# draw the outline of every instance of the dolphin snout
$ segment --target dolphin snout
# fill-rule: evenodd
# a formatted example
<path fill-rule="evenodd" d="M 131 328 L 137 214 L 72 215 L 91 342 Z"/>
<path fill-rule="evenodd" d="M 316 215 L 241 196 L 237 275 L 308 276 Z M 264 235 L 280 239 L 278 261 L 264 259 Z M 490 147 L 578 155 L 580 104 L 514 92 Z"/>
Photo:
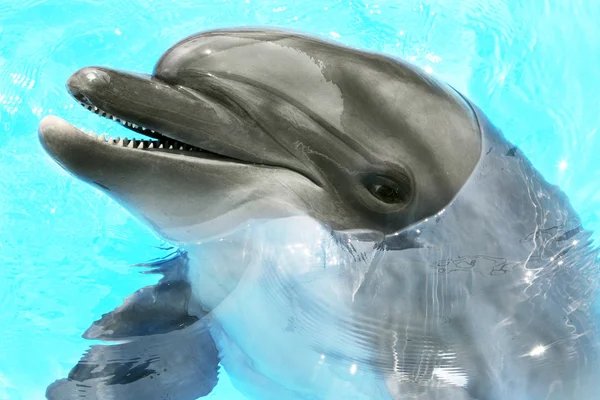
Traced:
<path fill-rule="evenodd" d="M 110 83 L 111 79 L 109 74 L 101 68 L 93 67 L 85 67 L 74 73 L 68 80 L 66 86 L 68 90 L 74 98 L 81 102 L 85 103 L 89 105 L 93 105 L 88 97 L 89 93 L 94 92 Z"/>

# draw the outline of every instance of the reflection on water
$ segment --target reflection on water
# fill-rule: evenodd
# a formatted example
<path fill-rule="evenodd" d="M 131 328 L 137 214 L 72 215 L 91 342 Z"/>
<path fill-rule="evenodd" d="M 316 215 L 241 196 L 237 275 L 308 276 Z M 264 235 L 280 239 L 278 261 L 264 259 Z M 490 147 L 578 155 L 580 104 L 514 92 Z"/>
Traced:
<path fill-rule="evenodd" d="M 523 251 L 535 249 L 530 256 L 449 251 L 443 246 L 414 248 L 418 227 L 396 252 L 375 250 L 369 240 L 353 241 L 353 251 L 326 236 L 295 237 L 301 229 L 264 243 L 249 269 L 248 284 L 236 288 L 250 300 L 230 302 L 247 308 L 223 307 L 213 333 L 221 346 L 229 345 L 223 364 L 244 349 L 257 361 L 253 367 L 299 390 L 319 389 L 349 391 L 345 383 L 356 384 L 356 395 L 410 390 L 421 393 L 422 382 L 435 380 L 444 399 L 451 398 L 453 388 L 468 387 L 475 370 L 479 383 L 496 379 L 517 390 L 529 365 L 540 365 L 541 379 L 566 371 L 564 381 L 593 365 L 596 336 L 588 335 L 596 292 L 595 254 L 588 237 L 599 229 L 598 97 L 598 4 L 585 1 L 471 1 L 271 1 L 143 1 L 72 2 L 56 1 L 7 1 L 0 3 L 0 172 L 0 252 L 4 261 L 0 272 L 0 399 L 41 399 L 49 382 L 66 376 L 91 343 L 80 336 L 95 321 L 141 287 L 157 283 L 158 275 L 142 275 L 128 265 L 166 257 L 174 251 L 104 195 L 71 178 L 49 160 L 37 143 L 36 128 L 42 114 L 60 114 L 81 125 L 118 136 L 120 127 L 89 115 L 69 98 L 62 86 L 71 73 L 86 64 L 149 72 L 162 51 L 187 34 L 219 26 L 274 25 L 301 29 L 356 46 L 405 57 L 469 95 L 548 178 L 566 191 L 582 220 L 554 216 L 546 221 L 541 208 L 536 208 L 536 227 L 519 239 Z M 222 372 L 214 399 L 242 399 L 228 384 L 228 376 Z M 250 370 L 228 366 L 237 385 Z M 402 313 L 380 304 L 394 297 Z M 287 229 L 272 225 L 261 229 L 262 235 Z M 273 369 L 272 365 L 293 365 L 295 356 L 301 367 Z M 413 270 L 399 268 L 409 256 Z M 485 227 L 486 219 L 477 219 L 472 226 Z M 511 366 L 498 377 L 497 365 Z M 230 322 L 242 315 L 246 326 Z M 270 364 L 271 357 L 280 357 L 281 364 Z M 244 326 L 257 329 L 251 338 Z M 476 235 L 460 238 L 468 244 Z M 492 171 L 482 167 L 481 178 Z M 548 360 L 564 360 L 562 366 Z"/>

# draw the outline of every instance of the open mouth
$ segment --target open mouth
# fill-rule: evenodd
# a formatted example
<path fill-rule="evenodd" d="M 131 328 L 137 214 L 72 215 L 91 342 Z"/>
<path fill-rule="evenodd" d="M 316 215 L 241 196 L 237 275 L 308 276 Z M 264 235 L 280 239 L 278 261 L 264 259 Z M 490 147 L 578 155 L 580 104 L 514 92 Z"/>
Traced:
<path fill-rule="evenodd" d="M 211 153 L 205 150 L 182 142 L 171 138 L 156 131 L 130 122 L 109 113 L 95 106 L 79 101 L 82 106 L 95 114 L 119 123 L 130 130 L 148 137 L 148 139 L 125 138 L 108 136 L 105 134 L 97 134 L 91 131 L 84 129 L 79 129 L 89 136 L 94 137 L 101 142 L 116 146 L 134 149 L 160 150 L 182 152 L 186 155 L 193 155 L 184 153 L 199 152 Z M 214 153 L 210 154 L 221 157 L 225 157 Z"/>
<path fill-rule="evenodd" d="M 186 157 L 188 162 L 201 163 L 222 162 L 264 168 L 283 168 L 294 171 L 313 181 L 309 170 L 305 171 L 302 161 L 296 162 L 295 158 L 289 162 L 287 155 L 279 155 L 280 150 L 293 155 L 293 151 L 285 150 L 285 142 L 264 132 L 239 104 L 226 99 L 219 86 L 195 89 L 165 82 L 151 75 L 135 74 L 97 67 L 85 67 L 73 74 L 66 83 L 66 88 L 71 97 L 83 107 L 95 114 L 113 121 L 135 133 L 131 136 L 122 130 L 101 134 L 77 127 L 58 117 L 48 116 L 41 121 L 38 131 L 41 143 L 53 158 L 65 165 L 76 165 L 82 169 L 88 168 L 90 164 L 118 160 L 126 163 L 137 157 L 129 151 L 140 151 L 139 157 L 145 159 L 149 157 Z"/>

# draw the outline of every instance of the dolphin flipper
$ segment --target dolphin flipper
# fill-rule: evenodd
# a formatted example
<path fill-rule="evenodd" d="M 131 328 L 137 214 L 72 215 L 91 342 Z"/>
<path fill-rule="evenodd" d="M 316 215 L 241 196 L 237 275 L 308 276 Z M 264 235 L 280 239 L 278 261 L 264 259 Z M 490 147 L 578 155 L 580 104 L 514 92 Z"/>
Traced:
<path fill-rule="evenodd" d="M 210 333 L 208 320 L 188 315 L 191 287 L 182 274 L 188 258 L 181 255 L 154 271 L 163 274 L 164 278 L 156 285 L 143 288 L 127 298 L 122 305 L 95 322 L 84 334 L 85 339 L 122 340 L 121 343 L 91 346 L 79 362 L 70 372 L 67 379 L 58 380 L 48 387 L 46 397 L 50 400 L 87 399 L 136 399 L 155 400 L 172 399 L 193 400 L 210 394 L 218 380 L 219 358 L 217 349 Z"/>
<path fill-rule="evenodd" d="M 82 336 L 87 339 L 96 339 L 108 341 L 125 339 L 133 337 L 167 333 L 174 330 L 182 329 L 198 321 L 198 317 L 189 315 L 188 311 L 191 297 L 191 287 L 186 278 L 187 272 L 187 254 L 181 253 L 171 258 L 154 263 L 139 265 L 141 267 L 151 267 L 144 273 L 159 274 L 164 276 L 156 285 L 144 287 L 126 298 L 122 305 L 111 312 L 103 315 L 100 320 L 94 322 Z"/>
<path fill-rule="evenodd" d="M 181 281 L 161 282 L 156 285 L 143 288 L 128 297 L 122 305 L 113 311 L 102 316 L 100 320 L 94 322 L 82 336 L 87 339 L 118 340 L 133 337 L 167 333 L 174 330 L 182 329 L 198 321 L 197 317 L 188 315 L 187 310 L 192 288 L 188 282 Z"/>

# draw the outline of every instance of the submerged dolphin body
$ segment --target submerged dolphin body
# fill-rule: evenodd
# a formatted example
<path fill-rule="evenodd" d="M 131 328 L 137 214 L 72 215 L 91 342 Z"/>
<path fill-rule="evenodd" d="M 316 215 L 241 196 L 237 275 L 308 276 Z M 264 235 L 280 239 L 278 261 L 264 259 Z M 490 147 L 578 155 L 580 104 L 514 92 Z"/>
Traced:
<path fill-rule="evenodd" d="M 451 88 L 403 62 L 287 31 L 248 29 L 204 32 L 180 42 L 163 55 L 151 77 L 103 68 L 84 68 L 70 78 L 67 89 L 85 107 L 156 139 L 144 141 L 90 137 L 57 117 L 45 117 L 40 126 L 40 139 L 47 152 L 68 171 L 103 190 L 185 252 L 155 268 L 165 276 L 157 285 L 138 291 L 87 330 L 85 337 L 125 343 L 92 347 L 70 374 L 47 389 L 49 399 L 90 398 L 194 399 L 210 394 L 217 383 L 220 363 L 247 397 L 265 399 L 590 399 L 598 397 L 598 338 L 591 307 L 595 294 L 596 257 L 590 238 L 563 193 L 547 183 L 515 147 L 506 141 L 475 106 Z M 323 267 L 301 257 L 314 252 L 317 232 L 335 249 Z M 324 235 L 321 225 L 334 230 Z"/>

